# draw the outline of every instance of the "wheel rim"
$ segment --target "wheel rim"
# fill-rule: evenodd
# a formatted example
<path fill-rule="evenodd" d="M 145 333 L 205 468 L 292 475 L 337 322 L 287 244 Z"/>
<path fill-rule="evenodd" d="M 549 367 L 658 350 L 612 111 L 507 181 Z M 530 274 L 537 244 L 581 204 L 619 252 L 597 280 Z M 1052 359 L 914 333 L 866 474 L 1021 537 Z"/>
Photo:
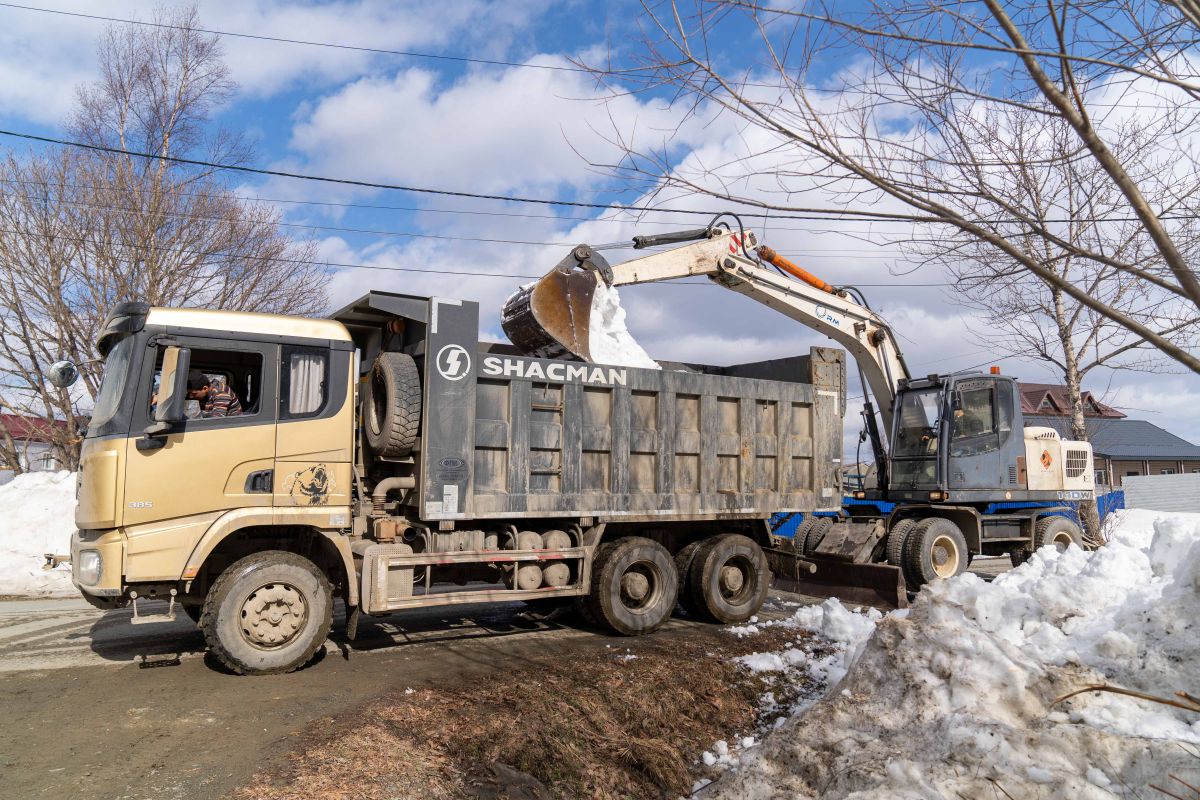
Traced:
<path fill-rule="evenodd" d="M 957 574 L 961 558 L 956 543 L 948 536 L 943 535 L 935 538 L 931 548 L 931 559 L 935 574 L 940 578 L 952 577 Z"/>
<path fill-rule="evenodd" d="M 648 561 L 639 561 L 630 565 L 621 575 L 619 596 L 621 604 L 628 610 L 634 613 L 643 613 L 647 610 L 656 606 L 662 592 L 662 576 L 657 565 Z"/>
<path fill-rule="evenodd" d="M 240 629 L 243 637 L 251 646 L 265 650 L 279 649 L 291 643 L 305 627 L 310 613 L 302 593 L 290 584 L 276 582 L 266 584 L 251 592 L 243 603 L 240 615 Z"/>
<path fill-rule="evenodd" d="M 1071 535 L 1065 531 L 1055 534 L 1052 542 L 1058 551 L 1061 552 L 1065 551 L 1073 542 Z"/>
<path fill-rule="evenodd" d="M 727 602 L 733 605 L 739 605 L 745 602 L 751 594 L 753 589 L 753 566 L 747 557 L 740 555 L 734 555 L 727 560 L 718 571 L 717 579 L 720 595 Z"/>

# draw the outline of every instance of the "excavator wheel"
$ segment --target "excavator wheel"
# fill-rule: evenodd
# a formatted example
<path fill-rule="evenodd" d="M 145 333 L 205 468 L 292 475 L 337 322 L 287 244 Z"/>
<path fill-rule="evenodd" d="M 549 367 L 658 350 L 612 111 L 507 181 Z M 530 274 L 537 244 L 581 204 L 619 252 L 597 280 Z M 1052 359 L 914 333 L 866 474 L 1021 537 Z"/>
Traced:
<path fill-rule="evenodd" d="M 920 521 L 913 529 L 908 537 L 907 545 L 904 549 L 905 573 L 914 589 L 934 580 L 953 577 L 966 571 L 968 564 L 968 549 L 964 535 L 955 523 L 945 518 L 935 517 Z"/>
<path fill-rule="evenodd" d="M 904 561 L 903 557 L 905 544 L 913 529 L 917 525 L 917 520 L 910 518 L 898 521 L 887 534 L 886 541 L 886 562 L 893 566 L 902 568 Z"/>
<path fill-rule="evenodd" d="M 806 532 L 802 551 L 806 554 L 812 553 L 832 528 L 834 523 L 833 519 L 828 517 L 812 517 L 812 525 Z"/>
<path fill-rule="evenodd" d="M 1059 552 L 1065 551 L 1072 544 L 1082 547 L 1083 538 L 1081 529 L 1076 523 L 1065 517 L 1056 516 L 1043 518 L 1036 523 L 1033 546 L 1035 550 L 1048 545 L 1054 545 Z"/>

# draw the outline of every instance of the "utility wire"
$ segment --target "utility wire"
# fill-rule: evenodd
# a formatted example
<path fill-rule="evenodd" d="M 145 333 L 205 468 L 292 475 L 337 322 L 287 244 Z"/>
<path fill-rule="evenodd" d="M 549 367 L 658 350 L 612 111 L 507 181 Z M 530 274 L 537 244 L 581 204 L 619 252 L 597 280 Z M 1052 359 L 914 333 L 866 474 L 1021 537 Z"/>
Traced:
<path fill-rule="evenodd" d="M 673 213 L 713 217 L 726 212 L 589 202 L 478 193 L 312 175 L 238 165 L 222 164 L 201 160 L 134 151 L 14 131 L 0 129 L 0 135 L 68 147 L 229 171 L 368 188 L 473 199 L 583 208 L 661 213 Z M 851 218 L 929 222 L 941 221 L 933 217 L 840 209 L 801 208 L 794 211 L 811 214 L 847 215 Z M 743 216 L 764 217 L 763 213 L 744 212 Z M 788 215 L 778 215 L 772 219 L 793 219 Z"/>
<path fill-rule="evenodd" d="M 352 269 L 423 274 L 535 280 L 544 277 L 544 273 L 535 275 L 529 274 L 447 269 L 428 269 L 330 261 L 313 259 L 298 259 L 275 256 L 240 254 L 227 254 L 182 248 L 156 247 L 154 252 L 234 261 L 239 260 L 321 267 L 332 269 Z M 0 227 L 0 232 L 18 236 L 33 237 L 50 241 L 64 241 L 86 246 L 91 241 L 78 237 Z M 928 287 L 944 287 L 946 283 L 886 283 L 880 284 L 855 282 L 854 286 L 875 288 Z M 715 286 L 710 281 L 673 281 L 659 285 L 674 286 Z M 140 245 L 117 242 L 107 242 L 104 246 L 135 250 L 139 249 Z"/>

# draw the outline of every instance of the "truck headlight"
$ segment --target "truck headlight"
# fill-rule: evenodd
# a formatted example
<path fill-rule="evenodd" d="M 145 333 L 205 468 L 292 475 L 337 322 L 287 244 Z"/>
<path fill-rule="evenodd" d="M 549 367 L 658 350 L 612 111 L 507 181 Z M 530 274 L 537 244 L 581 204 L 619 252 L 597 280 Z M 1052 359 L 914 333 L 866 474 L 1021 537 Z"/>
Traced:
<path fill-rule="evenodd" d="M 84 550 L 79 553 L 76 569 L 76 577 L 81 584 L 88 585 L 94 585 L 99 581 L 101 574 L 102 560 L 99 550 Z"/>

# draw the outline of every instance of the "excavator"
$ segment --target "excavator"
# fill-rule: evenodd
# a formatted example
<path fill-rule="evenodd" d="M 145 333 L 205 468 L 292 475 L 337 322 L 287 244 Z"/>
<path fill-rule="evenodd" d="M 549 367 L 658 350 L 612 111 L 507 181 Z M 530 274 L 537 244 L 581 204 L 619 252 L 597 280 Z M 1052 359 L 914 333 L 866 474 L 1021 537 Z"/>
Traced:
<path fill-rule="evenodd" d="M 611 265 L 599 252 L 607 246 L 576 245 L 548 274 L 508 298 L 501 324 L 512 343 L 528 355 L 595 362 L 591 343 L 597 294 L 618 287 L 700 277 L 755 300 L 832 339 L 855 358 L 863 390 L 864 435 L 870 442 L 877 470 L 876 488 L 854 491 L 854 513 L 835 518 L 807 515 L 790 540 L 778 535 L 767 553 L 777 588 L 887 607 L 903 607 L 921 585 L 963 573 L 976 555 L 1009 555 L 1016 566 L 1042 546 L 1083 546 L 1085 538 L 1068 504 L 1094 497 L 1094 459 L 1089 443 L 1063 440 L 1052 427 L 1024 426 L 1018 381 L 997 371 L 912 376 L 891 328 L 854 286 L 835 286 L 786 259 L 742 226 L 736 215 L 720 215 L 704 228 L 632 237 L 635 251 L 674 243 L 682 246 Z"/>

